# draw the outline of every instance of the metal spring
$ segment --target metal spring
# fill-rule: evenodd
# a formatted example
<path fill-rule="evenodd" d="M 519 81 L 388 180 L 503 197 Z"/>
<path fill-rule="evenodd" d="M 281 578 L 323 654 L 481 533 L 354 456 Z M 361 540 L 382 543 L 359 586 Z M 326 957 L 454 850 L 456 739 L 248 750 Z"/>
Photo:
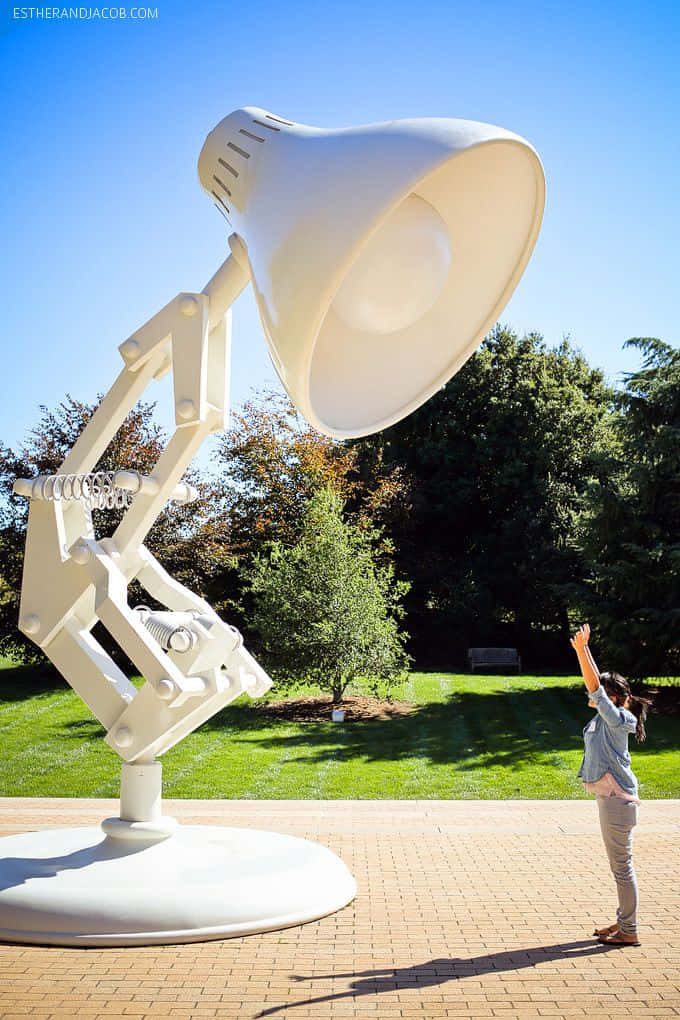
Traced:
<path fill-rule="evenodd" d="M 118 487 L 114 484 L 114 472 L 101 471 L 87 474 L 56 474 L 47 476 L 40 482 L 40 498 L 52 501 L 81 501 L 88 510 L 96 509 L 103 510 L 124 509 L 130 506 L 132 495 L 129 491 Z"/>
<path fill-rule="evenodd" d="M 153 613 L 145 606 L 136 606 L 135 610 L 140 616 L 145 627 L 165 652 L 171 650 L 182 652 L 190 650 L 196 643 L 197 637 L 189 627 L 165 622 L 154 617 Z"/>

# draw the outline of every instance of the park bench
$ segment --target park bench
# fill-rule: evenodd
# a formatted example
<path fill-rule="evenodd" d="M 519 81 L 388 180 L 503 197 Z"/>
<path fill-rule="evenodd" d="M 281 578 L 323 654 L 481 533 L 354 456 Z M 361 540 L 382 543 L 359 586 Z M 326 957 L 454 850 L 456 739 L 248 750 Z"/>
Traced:
<path fill-rule="evenodd" d="M 474 672 L 478 666 L 484 667 L 503 668 L 511 666 L 516 667 L 519 674 L 521 667 L 521 660 L 517 650 L 513 648 L 469 648 L 467 654 L 470 671 Z"/>

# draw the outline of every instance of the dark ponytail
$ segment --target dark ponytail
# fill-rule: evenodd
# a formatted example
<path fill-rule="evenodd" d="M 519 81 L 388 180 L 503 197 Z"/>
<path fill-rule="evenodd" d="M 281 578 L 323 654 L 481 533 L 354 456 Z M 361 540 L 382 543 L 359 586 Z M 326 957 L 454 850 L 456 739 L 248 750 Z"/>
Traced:
<path fill-rule="evenodd" d="M 600 675 L 600 680 L 607 694 L 611 697 L 615 697 L 617 702 L 623 703 L 630 697 L 630 710 L 637 720 L 635 735 L 637 742 L 644 742 L 646 738 L 645 724 L 649 708 L 652 703 L 651 699 L 634 695 L 626 678 L 614 672 L 605 672 Z"/>
<path fill-rule="evenodd" d="M 635 734 L 637 742 L 643 742 L 646 738 L 645 722 L 647 717 L 648 710 L 652 703 L 651 699 L 639 697 L 635 695 L 631 695 L 630 709 L 637 719 L 637 724 Z"/>

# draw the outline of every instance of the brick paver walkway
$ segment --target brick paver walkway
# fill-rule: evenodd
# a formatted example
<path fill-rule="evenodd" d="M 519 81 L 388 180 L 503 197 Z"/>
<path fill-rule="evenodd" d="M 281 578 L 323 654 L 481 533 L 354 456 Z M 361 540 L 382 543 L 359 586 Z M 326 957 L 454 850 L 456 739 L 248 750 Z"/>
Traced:
<path fill-rule="evenodd" d="M 344 858 L 359 882 L 359 896 L 347 909 L 320 921 L 274 933 L 223 941 L 177 946 L 99 950 L 0 945 L 0 1016 L 5 1017 L 113 1017 L 239 1018 L 418 1017 L 589 1018 L 639 1020 L 680 1015 L 680 801 L 645 802 L 636 836 L 636 860 L 641 889 L 641 948 L 607 949 L 591 937 L 593 926 L 614 920 L 615 893 L 600 840 L 594 802 L 270 802 L 168 801 L 165 810 L 185 821 L 266 828 L 323 841 Z M 90 824 L 117 811 L 114 801 L 0 799 L 0 835 L 55 825 Z"/>

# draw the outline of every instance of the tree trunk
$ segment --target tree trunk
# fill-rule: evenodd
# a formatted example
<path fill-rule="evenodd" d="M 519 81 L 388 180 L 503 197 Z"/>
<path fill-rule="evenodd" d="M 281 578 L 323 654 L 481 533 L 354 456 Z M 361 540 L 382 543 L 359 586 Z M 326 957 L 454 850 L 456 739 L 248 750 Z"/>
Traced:
<path fill-rule="evenodd" d="M 341 682 L 337 683 L 333 683 L 332 688 L 332 701 L 334 705 L 338 704 L 342 701 L 342 697 L 344 692 L 344 688 Z"/>

